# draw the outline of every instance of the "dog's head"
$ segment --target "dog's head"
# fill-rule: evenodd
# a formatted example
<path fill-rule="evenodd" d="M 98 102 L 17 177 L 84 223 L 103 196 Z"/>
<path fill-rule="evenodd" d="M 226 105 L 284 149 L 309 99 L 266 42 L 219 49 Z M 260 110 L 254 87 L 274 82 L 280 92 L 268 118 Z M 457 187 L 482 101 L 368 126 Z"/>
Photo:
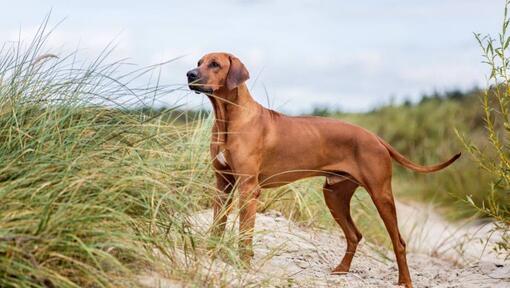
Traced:
<path fill-rule="evenodd" d="M 197 68 L 191 70 L 187 72 L 188 86 L 197 93 L 201 92 L 211 94 L 221 89 L 233 90 L 246 81 L 249 77 L 249 73 L 242 62 L 236 57 L 227 53 L 210 53 L 202 57 L 198 62 Z"/>

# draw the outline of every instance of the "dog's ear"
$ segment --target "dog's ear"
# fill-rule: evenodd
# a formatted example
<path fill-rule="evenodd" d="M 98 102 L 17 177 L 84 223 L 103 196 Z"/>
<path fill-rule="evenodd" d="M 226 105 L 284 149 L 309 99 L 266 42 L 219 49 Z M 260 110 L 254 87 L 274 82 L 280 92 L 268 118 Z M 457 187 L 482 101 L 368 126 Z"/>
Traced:
<path fill-rule="evenodd" d="M 230 68 L 227 76 L 226 83 L 228 90 L 232 90 L 236 88 L 247 80 L 249 79 L 249 73 L 245 66 L 244 65 L 237 57 L 233 56 L 229 56 L 230 60 Z"/>

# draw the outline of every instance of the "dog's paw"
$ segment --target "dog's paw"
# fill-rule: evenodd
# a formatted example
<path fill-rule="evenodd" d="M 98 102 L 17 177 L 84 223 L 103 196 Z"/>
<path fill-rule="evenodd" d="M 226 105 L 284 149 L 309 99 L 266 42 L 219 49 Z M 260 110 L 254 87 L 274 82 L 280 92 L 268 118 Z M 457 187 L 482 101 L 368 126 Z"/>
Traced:
<path fill-rule="evenodd" d="M 398 287 L 399 286 L 407 288 L 413 288 L 413 286 L 411 282 L 403 282 L 399 281 L 398 283 Z"/>
<path fill-rule="evenodd" d="M 251 263 L 254 255 L 254 251 L 251 249 L 242 249 L 239 251 L 239 255 L 240 261 L 242 266 L 247 269 L 251 267 Z"/>
<path fill-rule="evenodd" d="M 349 268 L 342 265 L 338 265 L 336 268 L 332 269 L 331 274 L 334 275 L 344 275 L 348 273 L 349 272 Z"/>

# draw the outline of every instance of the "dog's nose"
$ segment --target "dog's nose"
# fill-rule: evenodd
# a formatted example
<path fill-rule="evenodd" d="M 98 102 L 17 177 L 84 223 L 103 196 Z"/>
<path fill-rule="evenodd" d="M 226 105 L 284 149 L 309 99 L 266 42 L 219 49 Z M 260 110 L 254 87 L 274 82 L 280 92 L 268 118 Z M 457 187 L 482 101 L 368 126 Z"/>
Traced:
<path fill-rule="evenodd" d="M 188 71 L 186 75 L 187 75 L 188 81 L 190 82 L 194 81 L 198 79 L 198 73 L 197 69 L 193 69 L 193 70 Z"/>

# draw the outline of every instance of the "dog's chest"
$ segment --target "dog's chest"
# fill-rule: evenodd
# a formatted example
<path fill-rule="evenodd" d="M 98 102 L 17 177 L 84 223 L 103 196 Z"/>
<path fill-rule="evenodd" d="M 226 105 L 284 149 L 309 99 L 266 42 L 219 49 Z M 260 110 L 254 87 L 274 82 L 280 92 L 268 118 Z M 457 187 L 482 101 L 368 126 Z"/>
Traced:
<path fill-rule="evenodd" d="M 216 158 L 221 165 L 223 166 L 227 166 L 228 163 L 226 158 L 225 151 L 226 150 L 221 150 L 216 156 Z"/>

